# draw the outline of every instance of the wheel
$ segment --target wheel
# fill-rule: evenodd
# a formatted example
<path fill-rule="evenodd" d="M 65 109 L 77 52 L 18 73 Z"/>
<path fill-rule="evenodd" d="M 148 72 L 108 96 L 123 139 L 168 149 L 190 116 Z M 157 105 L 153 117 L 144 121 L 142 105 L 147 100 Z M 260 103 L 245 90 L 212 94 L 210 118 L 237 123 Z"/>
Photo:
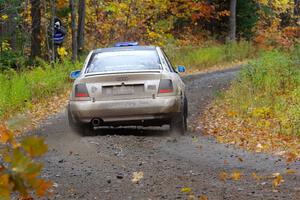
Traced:
<path fill-rule="evenodd" d="M 93 127 L 89 124 L 79 123 L 74 120 L 71 113 L 69 109 L 67 109 L 68 122 L 69 126 L 73 132 L 74 132 L 80 135 L 87 136 L 93 135 Z"/>
<path fill-rule="evenodd" d="M 188 112 L 188 101 L 185 95 L 184 100 L 184 120 L 185 126 L 184 124 L 185 128 L 184 126 L 185 130 L 186 132 L 188 128 L 187 124 Z"/>
<path fill-rule="evenodd" d="M 170 128 L 173 133 L 178 133 L 182 135 L 184 135 L 185 131 L 187 131 L 187 126 L 188 108 L 188 102 L 186 97 L 185 95 L 184 100 L 182 110 L 179 114 L 175 116 L 171 119 Z"/>
<path fill-rule="evenodd" d="M 177 133 L 183 135 L 184 135 L 186 127 L 186 125 L 185 120 L 186 122 L 184 115 L 184 113 L 180 112 L 182 113 L 180 113 L 176 116 L 171 119 L 170 128 L 170 129 L 172 133 Z"/>

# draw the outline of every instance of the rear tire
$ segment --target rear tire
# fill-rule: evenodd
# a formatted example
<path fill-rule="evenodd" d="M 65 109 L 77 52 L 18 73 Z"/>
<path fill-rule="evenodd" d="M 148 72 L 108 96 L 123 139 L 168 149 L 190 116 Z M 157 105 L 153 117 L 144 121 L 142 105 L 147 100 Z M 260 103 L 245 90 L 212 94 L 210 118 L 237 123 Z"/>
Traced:
<path fill-rule="evenodd" d="M 177 115 L 171 119 L 170 128 L 171 132 L 181 134 L 179 135 L 184 135 L 187 130 L 188 127 L 187 126 L 188 108 L 188 104 L 187 99 L 188 98 L 184 97 L 183 107 L 181 112 Z"/>
<path fill-rule="evenodd" d="M 69 109 L 67 110 L 68 114 L 68 123 L 71 130 L 76 133 L 83 136 L 89 136 L 93 135 L 93 127 L 89 124 L 79 123 L 74 120 L 71 113 Z"/>
<path fill-rule="evenodd" d="M 180 114 L 172 118 L 170 125 L 170 129 L 172 133 L 174 133 L 178 134 L 183 135 L 185 134 L 185 130 L 186 126 L 184 114 L 182 113 L 180 113 Z"/>
<path fill-rule="evenodd" d="M 186 96 L 184 98 L 184 124 L 185 122 L 184 128 L 186 132 L 188 128 L 187 122 L 188 114 L 188 102 Z"/>

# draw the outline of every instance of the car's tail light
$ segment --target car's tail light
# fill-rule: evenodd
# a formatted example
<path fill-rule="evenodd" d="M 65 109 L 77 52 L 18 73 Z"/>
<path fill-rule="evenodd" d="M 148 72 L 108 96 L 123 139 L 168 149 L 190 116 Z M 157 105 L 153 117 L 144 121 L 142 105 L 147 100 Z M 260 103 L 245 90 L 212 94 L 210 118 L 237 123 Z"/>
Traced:
<path fill-rule="evenodd" d="M 82 84 L 77 84 L 75 87 L 75 97 L 89 97 L 89 94 L 85 83 L 80 83 Z"/>
<path fill-rule="evenodd" d="M 158 93 L 172 93 L 173 91 L 173 85 L 172 80 L 168 79 L 163 79 L 161 80 L 160 81 L 159 86 Z"/>

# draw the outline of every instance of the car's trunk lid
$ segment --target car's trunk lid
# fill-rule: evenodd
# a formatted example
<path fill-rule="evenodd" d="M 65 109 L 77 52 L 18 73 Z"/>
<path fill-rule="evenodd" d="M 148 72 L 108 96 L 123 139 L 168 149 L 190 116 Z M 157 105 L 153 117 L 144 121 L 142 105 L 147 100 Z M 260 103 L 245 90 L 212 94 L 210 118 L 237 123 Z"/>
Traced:
<path fill-rule="evenodd" d="M 157 70 L 158 71 L 144 71 L 126 72 L 98 74 L 88 74 L 80 81 L 86 83 L 90 96 L 94 101 L 109 100 L 136 99 L 139 98 L 152 98 L 156 96 L 161 75 L 161 71 Z"/>

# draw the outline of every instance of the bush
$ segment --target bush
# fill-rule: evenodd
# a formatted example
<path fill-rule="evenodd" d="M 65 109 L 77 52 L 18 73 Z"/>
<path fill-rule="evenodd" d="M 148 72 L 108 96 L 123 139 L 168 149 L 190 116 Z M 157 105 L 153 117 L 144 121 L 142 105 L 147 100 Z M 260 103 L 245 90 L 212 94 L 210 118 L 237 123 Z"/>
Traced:
<path fill-rule="evenodd" d="M 8 113 L 19 111 L 21 111 L 25 108 L 31 104 L 31 102 L 46 98 L 52 95 L 59 94 L 64 91 L 70 86 L 70 82 L 68 82 L 69 73 L 75 69 L 73 64 L 68 61 L 63 62 L 65 63 L 58 64 L 57 63 L 53 69 L 49 64 L 44 64 L 44 66 L 36 67 L 31 70 L 27 69 L 20 72 L 10 69 L 0 74 L 0 89 L 1 93 L 0 100 L 0 118 L 4 117 Z M 77 65 L 80 66 L 79 62 Z"/>
<path fill-rule="evenodd" d="M 226 99 L 231 108 L 239 113 L 241 116 L 255 120 L 271 118 L 278 122 L 278 131 L 283 133 L 300 135 L 300 73 L 298 47 L 292 52 L 283 52 L 275 50 L 270 52 L 263 53 L 263 55 L 258 59 L 250 62 L 247 66 L 243 68 L 237 81 L 233 85 L 230 91 L 227 92 Z"/>
<path fill-rule="evenodd" d="M 166 51 L 174 65 L 184 65 L 191 69 L 203 70 L 213 66 L 218 65 L 240 61 L 247 59 L 252 58 L 256 56 L 256 51 L 254 47 L 250 43 L 242 41 L 238 43 L 229 43 L 225 45 L 215 45 L 207 47 L 195 47 L 191 46 L 179 48 L 166 47 Z"/>
<path fill-rule="evenodd" d="M 0 61 L 0 72 L 6 70 L 8 70 L 12 68 L 14 69 L 18 69 L 18 70 L 25 66 L 26 66 L 27 59 L 23 56 L 21 52 L 19 51 L 6 50 L 1 52 Z"/>

